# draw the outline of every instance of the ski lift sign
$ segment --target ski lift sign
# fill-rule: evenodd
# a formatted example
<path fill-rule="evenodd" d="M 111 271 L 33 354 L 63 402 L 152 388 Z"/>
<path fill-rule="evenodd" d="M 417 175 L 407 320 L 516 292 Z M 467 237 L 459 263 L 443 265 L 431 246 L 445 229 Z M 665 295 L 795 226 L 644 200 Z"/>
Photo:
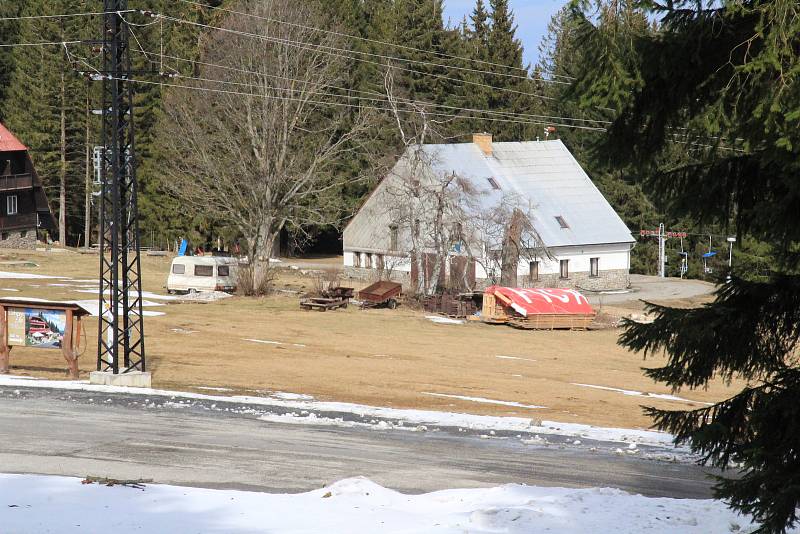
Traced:
<path fill-rule="evenodd" d="M 647 236 L 671 238 L 685 238 L 689 237 L 687 232 L 666 231 L 661 234 L 659 230 L 655 230 L 641 229 L 640 232 L 640 236 Z"/>
<path fill-rule="evenodd" d="M 8 346 L 19 346 L 60 349 L 63 343 L 66 326 L 66 313 L 62 310 L 49 310 L 26 308 L 8 309 Z"/>

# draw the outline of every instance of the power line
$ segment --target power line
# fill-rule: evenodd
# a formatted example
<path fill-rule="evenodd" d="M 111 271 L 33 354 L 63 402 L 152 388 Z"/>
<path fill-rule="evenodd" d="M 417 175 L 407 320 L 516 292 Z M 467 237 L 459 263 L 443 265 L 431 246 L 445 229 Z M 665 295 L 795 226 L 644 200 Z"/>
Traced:
<path fill-rule="evenodd" d="M 153 14 L 153 16 L 159 16 L 176 23 L 185 24 L 224 32 L 265 41 L 278 43 L 296 47 L 307 50 L 314 50 L 331 55 L 383 67 L 390 66 L 379 62 L 363 58 L 348 56 L 347 53 L 357 53 L 377 56 L 385 59 L 406 62 L 404 59 L 361 52 L 355 52 L 335 47 L 294 40 L 267 36 L 210 25 L 161 14 Z M 469 80 L 464 80 L 434 73 L 426 73 L 406 67 L 391 66 L 391 68 L 446 80 L 467 85 L 478 86 L 495 90 L 523 95 L 548 100 L 559 100 L 556 98 L 508 88 L 494 86 Z M 448 68 L 446 66 L 434 64 L 435 66 Z"/>
<path fill-rule="evenodd" d="M 551 124 L 548 122 L 543 122 L 540 120 L 528 120 L 531 119 L 545 119 L 552 118 L 564 120 L 586 120 L 582 119 L 562 118 L 546 116 L 507 112 L 492 110 L 484 110 L 472 108 L 465 108 L 454 106 L 425 102 L 413 101 L 406 99 L 399 99 L 398 103 L 405 105 L 428 105 L 435 108 L 448 109 L 452 111 L 505 116 L 534 124 Z M 217 83 L 221 84 L 255 88 L 263 88 L 264 86 L 260 84 L 239 82 L 209 78 L 185 76 L 180 74 L 175 74 L 174 77 L 204 82 Z M 315 93 L 320 96 L 326 96 L 338 98 L 346 98 L 350 100 L 370 102 L 389 102 L 388 98 L 382 94 L 381 97 L 362 97 L 321 92 L 323 93 Z M 273 87 L 271 89 L 278 91 L 295 93 L 301 91 L 301 89 Z M 297 81 L 302 82 L 302 80 L 293 80 L 289 79 L 286 81 Z M 470 117 L 483 120 L 483 117 Z M 597 130 L 604 130 L 606 129 L 598 127 Z"/>
<path fill-rule="evenodd" d="M 0 18 L 0 22 L 5 21 L 40 19 L 57 19 L 77 17 L 102 15 L 119 14 L 135 12 L 138 10 L 126 9 L 128 10 L 115 11 L 105 12 L 107 11 L 99 12 L 91 12 L 75 13 L 51 15 L 33 15 L 10 17 L 4 17 Z"/>
<path fill-rule="evenodd" d="M 495 62 L 461 56 L 394 43 L 354 35 L 281 20 L 242 12 L 217 6 L 214 6 L 192 0 L 178 0 L 180 2 L 230 13 L 282 24 L 318 32 L 380 45 L 406 50 L 441 56 L 442 58 L 463 60 L 464 61 L 522 71 L 528 75 L 523 78 L 529 79 L 533 79 L 526 68 L 506 65 Z M 552 74 L 554 76 L 570 79 L 576 79 L 568 76 Z M 500 73 L 490 73 L 497 74 L 503 75 Z"/>
<path fill-rule="evenodd" d="M 600 124 L 610 124 L 610 121 L 536 114 L 506 112 L 498 110 L 486 110 L 441 104 L 425 101 L 418 101 L 400 98 L 399 102 L 410 105 L 428 106 L 452 110 L 486 114 L 503 115 L 518 118 L 525 118 L 546 119 L 585 122 Z M 291 78 L 213 63 L 179 57 L 166 54 L 162 57 L 179 61 L 243 73 L 255 76 L 260 76 L 294 82 L 304 83 L 304 80 Z M 378 92 L 357 90 L 334 86 L 327 86 L 327 88 L 350 92 L 366 94 L 376 98 L 370 98 L 348 97 L 359 100 L 388 101 L 386 95 Z M 263 87 L 260 85 L 214 79 L 201 79 L 205 81 L 235 85 L 242 85 L 254 87 Z M 159 55 L 142 49 L 141 52 L 148 56 L 157 56 Z M 192 78 L 178 74 L 177 77 Z M 330 95 L 326 96 L 349 96 L 347 95 Z"/>
<path fill-rule="evenodd" d="M 267 95 L 197 86 L 176 84 L 136 79 L 128 79 L 131 83 L 177 88 L 238 96 L 244 96 L 277 100 L 302 102 L 312 104 L 361 109 L 368 109 L 380 111 L 392 111 L 391 108 L 376 106 L 367 106 L 342 102 L 304 99 L 293 97 L 273 95 Z M 523 124 L 535 124 L 550 125 L 594 131 L 605 131 L 605 129 L 593 127 L 568 124 L 562 124 L 540 121 L 524 121 L 507 118 L 489 117 L 484 118 L 468 116 L 462 116 L 429 111 L 426 115 L 454 119 L 477 119 L 496 122 Z M 400 109 L 401 112 L 412 113 L 413 110 Z"/>
<path fill-rule="evenodd" d="M 78 44 L 84 42 L 80 40 L 74 40 L 72 41 L 55 41 L 47 42 L 25 43 L 14 43 L 0 44 L 0 48 L 22 47 L 45 46 L 60 46 L 72 44 Z"/>

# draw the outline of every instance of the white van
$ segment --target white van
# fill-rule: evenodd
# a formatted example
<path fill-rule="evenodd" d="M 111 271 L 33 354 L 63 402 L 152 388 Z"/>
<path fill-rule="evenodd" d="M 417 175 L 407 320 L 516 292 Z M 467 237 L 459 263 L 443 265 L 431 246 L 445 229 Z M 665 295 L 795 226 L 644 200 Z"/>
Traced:
<path fill-rule="evenodd" d="M 172 262 L 166 286 L 169 293 L 185 293 L 209 291 L 217 291 L 234 292 L 236 288 L 236 279 L 238 262 L 235 258 L 211 256 L 178 256 Z"/>

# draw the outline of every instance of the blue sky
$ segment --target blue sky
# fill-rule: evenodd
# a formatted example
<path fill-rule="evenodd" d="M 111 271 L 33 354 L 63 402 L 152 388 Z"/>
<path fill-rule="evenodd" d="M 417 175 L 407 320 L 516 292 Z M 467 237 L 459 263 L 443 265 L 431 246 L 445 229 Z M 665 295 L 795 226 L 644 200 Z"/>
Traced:
<path fill-rule="evenodd" d="M 510 4 L 515 16 L 515 21 L 518 26 L 517 35 L 524 45 L 526 62 L 534 64 L 538 58 L 538 46 L 545 32 L 551 17 L 562 7 L 566 4 L 568 0 L 510 0 Z M 445 6 L 445 22 L 448 18 L 454 23 L 460 22 L 464 15 L 469 16 L 474 8 L 475 0 L 444 0 Z M 484 1 L 488 6 L 488 0 Z"/>

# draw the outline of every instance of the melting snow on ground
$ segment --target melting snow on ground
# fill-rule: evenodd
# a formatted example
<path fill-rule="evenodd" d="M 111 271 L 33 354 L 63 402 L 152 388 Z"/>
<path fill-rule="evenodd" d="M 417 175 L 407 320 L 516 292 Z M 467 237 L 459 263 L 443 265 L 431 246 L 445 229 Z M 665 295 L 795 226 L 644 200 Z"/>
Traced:
<path fill-rule="evenodd" d="M 0 520 L 6 532 L 113 532 L 120 534 L 139 532 L 219 532 L 234 533 L 277 532 L 284 534 L 340 533 L 345 534 L 400 533 L 476 534 L 489 533 L 527 534 L 540 531 L 558 534 L 594 532 L 613 532 L 617 534 L 648 532 L 683 534 L 718 534 L 750 531 L 754 525 L 716 501 L 644 497 L 606 488 L 576 489 L 532 487 L 512 484 L 492 488 L 447 490 L 419 495 L 407 495 L 385 488 L 364 478 L 345 479 L 324 488 L 301 494 L 278 494 L 154 485 L 146 485 L 143 489 L 82 483 L 78 478 L 26 475 L 0 475 Z"/>
<path fill-rule="evenodd" d="M 650 393 L 604 386 L 578 383 L 572 383 L 572 385 L 616 392 L 631 396 L 640 396 L 654 398 L 658 399 L 692 403 L 710 406 L 714 404 L 712 403 L 692 400 L 668 394 L 662 394 Z"/>
<path fill-rule="evenodd" d="M 430 392 L 421 392 L 425 395 L 448 398 L 480 403 L 501 405 L 505 406 L 535 409 L 547 408 L 544 406 L 523 404 L 517 402 L 489 399 L 478 397 L 465 396 Z"/>
<path fill-rule="evenodd" d="M 52 276 L 35 274 L 31 273 L 24 273 L 10 272 L 0 271 L 0 279 L 54 279 L 58 277 Z"/>
<path fill-rule="evenodd" d="M 289 345 L 297 347 L 307 347 L 303 344 L 282 342 L 270 340 L 265 340 L 246 338 L 242 338 L 243 341 L 247 341 L 255 343 L 271 345 Z"/>
<path fill-rule="evenodd" d="M 532 359 L 513 356 L 497 355 L 498 356 L 494 356 L 499 359 L 516 360 L 517 360 L 529 361 L 534 362 L 538 360 Z"/>
<path fill-rule="evenodd" d="M 428 315 L 424 317 L 430 321 L 438 324 L 461 325 L 465 324 L 466 321 L 459 319 L 455 319 L 442 316 Z"/>

